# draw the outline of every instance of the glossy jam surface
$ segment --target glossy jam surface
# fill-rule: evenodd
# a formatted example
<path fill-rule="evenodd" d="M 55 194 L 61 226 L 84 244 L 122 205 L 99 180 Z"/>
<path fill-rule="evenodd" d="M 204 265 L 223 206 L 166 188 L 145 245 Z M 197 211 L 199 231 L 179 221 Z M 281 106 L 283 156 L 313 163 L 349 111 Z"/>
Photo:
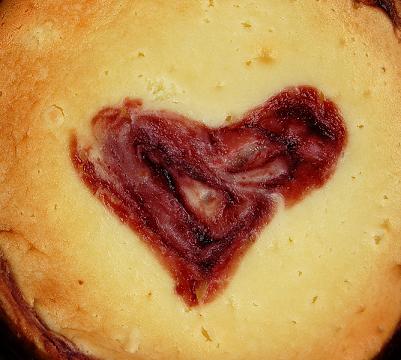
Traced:
<path fill-rule="evenodd" d="M 175 279 L 177 292 L 189 306 L 210 301 L 227 282 L 236 262 L 255 239 L 259 231 L 273 216 L 280 198 L 289 206 L 300 200 L 312 190 L 323 186 L 333 172 L 346 143 L 346 129 L 336 106 L 315 89 L 308 87 L 298 87 L 285 90 L 226 126 L 218 128 L 209 128 L 201 123 L 171 112 L 145 110 L 140 100 L 126 100 L 121 106 L 106 108 L 99 112 L 92 122 L 94 143 L 84 144 L 74 135 L 71 140 L 71 157 L 78 174 L 93 193 L 152 247 Z"/>

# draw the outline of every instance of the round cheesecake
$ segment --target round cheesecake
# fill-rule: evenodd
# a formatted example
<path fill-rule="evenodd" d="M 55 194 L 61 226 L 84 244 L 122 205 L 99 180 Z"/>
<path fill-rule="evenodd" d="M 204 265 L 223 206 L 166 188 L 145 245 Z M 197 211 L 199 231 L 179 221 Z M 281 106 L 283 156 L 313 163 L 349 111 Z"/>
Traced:
<path fill-rule="evenodd" d="M 304 0 L 94 1 L 1 1 L 0 10 L 0 307 L 12 330 L 35 348 L 36 354 L 46 359 L 270 360 L 358 360 L 373 359 L 394 334 L 401 318 L 401 57 L 399 1 Z"/>

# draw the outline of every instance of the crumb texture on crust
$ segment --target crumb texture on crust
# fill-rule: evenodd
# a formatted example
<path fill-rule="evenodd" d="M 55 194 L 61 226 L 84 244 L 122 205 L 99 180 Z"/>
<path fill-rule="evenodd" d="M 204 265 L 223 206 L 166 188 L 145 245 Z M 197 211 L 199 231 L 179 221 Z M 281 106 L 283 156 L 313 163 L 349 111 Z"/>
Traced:
<path fill-rule="evenodd" d="M 11 327 L 19 337 L 22 337 L 28 346 L 36 351 L 38 356 L 46 359 L 57 360 L 69 359 L 72 360 L 89 360 L 92 358 L 80 352 L 71 342 L 50 330 L 40 319 L 33 308 L 28 305 L 16 283 L 9 266 L 6 260 L 0 254 L 0 293 L 2 314 L 6 315 L 7 319 Z"/>
<path fill-rule="evenodd" d="M 360 360 L 373 357 L 390 337 L 401 316 L 401 186 L 401 156 L 399 136 L 401 129 L 401 46 L 385 13 L 368 6 L 356 6 L 352 0 L 188 1 L 136 0 L 69 1 L 3 0 L 0 5 L 0 247 L 29 309 L 33 309 L 43 327 L 83 352 L 101 359 L 214 359 L 307 359 Z M 315 86 L 338 105 L 348 130 L 348 145 L 332 179 L 326 185 L 292 208 L 280 210 L 244 257 L 225 291 L 210 304 L 191 309 L 174 293 L 174 281 L 147 246 L 92 196 L 74 171 L 68 152 L 71 130 L 91 141 L 90 120 L 102 107 L 120 105 L 124 98 L 142 98 L 147 109 L 164 109 L 203 121 L 210 126 L 221 126 L 224 119 L 240 118 L 244 113 L 285 88 L 302 85 Z M 0 293 L 1 305 L 18 327 L 30 316 L 15 317 L 15 302 L 9 300 L 7 281 L 3 281 Z M 41 349 L 45 349 L 42 333 L 25 330 Z"/>
<path fill-rule="evenodd" d="M 401 35 L 401 0 L 355 0 L 359 3 L 367 5 L 376 7 L 384 11 L 388 16 L 393 23 L 395 30 L 398 35 Z"/>

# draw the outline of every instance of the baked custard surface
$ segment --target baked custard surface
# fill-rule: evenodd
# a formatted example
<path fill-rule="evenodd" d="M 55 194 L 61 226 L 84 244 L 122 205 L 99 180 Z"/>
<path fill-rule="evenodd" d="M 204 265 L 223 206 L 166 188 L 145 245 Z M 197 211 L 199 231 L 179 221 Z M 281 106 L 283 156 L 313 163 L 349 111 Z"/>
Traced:
<path fill-rule="evenodd" d="M 51 358 L 78 358 L 86 355 L 104 359 L 312 359 L 371 359 L 390 338 L 401 316 L 400 189 L 401 47 L 390 19 L 374 7 L 357 6 L 351 1 L 226 1 L 72 1 L 68 3 L 5 0 L 0 5 L 0 241 L 3 261 L 0 297 L 6 313 L 23 335 Z M 238 263 L 226 287 L 210 302 L 191 308 L 176 294 L 174 279 L 147 244 L 91 194 L 74 169 L 69 150 L 72 132 L 88 142 L 92 141 L 91 120 L 102 108 L 121 105 L 125 98 L 142 99 L 145 109 L 170 111 L 192 119 L 201 119 L 208 127 L 222 127 L 231 119 L 240 119 L 246 112 L 287 88 L 306 85 L 317 89 L 337 105 L 348 133 L 343 155 L 327 183 L 290 207 L 280 206 Z M 17 308 L 23 303 L 26 311 Z"/>

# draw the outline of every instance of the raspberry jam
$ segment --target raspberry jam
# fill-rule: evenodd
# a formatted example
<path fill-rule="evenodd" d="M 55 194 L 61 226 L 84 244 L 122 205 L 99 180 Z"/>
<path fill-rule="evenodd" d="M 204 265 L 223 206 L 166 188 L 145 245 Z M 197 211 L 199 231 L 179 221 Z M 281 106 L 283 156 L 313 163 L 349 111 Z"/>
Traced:
<path fill-rule="evenodd" d="M 233 124 L 217 128 L 210 128 L 199 122 L 171 112 L 146 110 L 140 100 L 127 99 L 121 106 L 104 108 L 92 120 L 94 142 L 84 145 L 76 135 L 72 135 L 70 147 L 73 164 L 80 177 L 93 194 L 154 249 L 175 280 L 177 293 L 191 306 L 210 301 L 227 282 L 230 274 L 245 251 L 255 240 L 261 228 L 266 225 L 275 213 L 278 199 L 283 199 L 286 205 L 292 205 L 313 190 L 322 187 L 333 172 L 346 143 L 346 130 L 341 116 L 335 105 L 313 87 L 293 87 L 285 90 L 247 113 Z"/>

